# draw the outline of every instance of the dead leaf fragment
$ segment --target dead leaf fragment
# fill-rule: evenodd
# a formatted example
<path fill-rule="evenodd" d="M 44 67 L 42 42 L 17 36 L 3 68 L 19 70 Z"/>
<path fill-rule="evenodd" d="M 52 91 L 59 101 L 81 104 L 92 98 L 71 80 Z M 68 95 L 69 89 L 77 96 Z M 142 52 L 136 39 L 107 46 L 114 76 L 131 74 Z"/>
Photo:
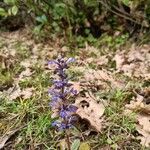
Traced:
<path fill-rule="evenodd" d="M 18 80 L 20 80 L 26 77 L 30 77 L 32 74 L 32 72 L 30 68 L 26 68 L 26 70 L 22 71 L 20 75 L 19 76 Z"/>
<path fill-rule="evenodd" d="M 95 83 L 96 85 L 101 86 L 102 90 L 104 87 L 104 89 L 108 89 L 110 88 L 110 84 L 114 89 L 114 87 L 117 88 L 121 89 L 125 87 L 124 83 L 121 81 L 114 79 L 114 78 L 111 72 L 108 71 L 104 69 L 100 70 L 87 69 L 89 70 L 85 71 L 85 73 L 84 77 L 86 81 L 87 83 L 87 81 L 91 83 Z"/>
<path fill-rule="evenodd" d="M 126 105 L 127 110 L 129 110 L 128 112 L 132 113 L 132 111 L 136 111 L 137 112 L 137 116 L 136 119 L 138 123 L 137 122 L 136 128 L 137 130 L 141 135 L 136 138 L 141 140 L 141 144 L 146 147 L 150 147 L 150 104 L 148 104 L 148 105 L 144 103 L 144 97 L 141 95 L 137 94 L 136 98 L 129 103 L 131 104 Z"/>
<path fill-rule="evenodd" d="M 21 95 L 22 95 L 24 99 L 26 99 L 30 98 L 33 94 L 34 88 L 27 88 L 23 90 L 22 89 Z"/>
<path fill-rule="evenodd" d="M 80 97 L 76 100 L 75 104 L 78 108 L 77 112 L 76 112 L 81 118 L 89 121 L 91 126 L 96 130 L 99 132 L 101 132 L 102 126 L 102 120 L 103 122 L 102 116 L 104 112 L 105 108 L 103 104 L 101 103 L 97 103 L 95 99 L 94 99 L 89 96 L 87 98 L 87 96 L 85 97 Z"/>
<path fill-rule="evenodd" d="M 150 115 L 146 114 L 142 114 L 144 113 L 140 114 L 137 116 L 138 122 L 139 120 L 139 125 L 144 129 L 142 130 L 148 131 L 146 132 L 150 133 Z"/>
<path fill-rule="evenodd" d="M 149 114 L 148 116 L 144 114 L 142 114 L 138 115 L 139 126 L 138 124 L 136 127 L 137 131 L 142 135 L 140 136 L 136 137 L 141 140 L 141 144 L 146 147 L 150 147 L 150 118 Z"/>
<path fill-rule="evenodd" d="M 73 87 L 76 91 L 77 89 L 78 94 L 81 90 L 80 82 L 70 82 L 72 85 L 72 89 Z"/>
<path fill-rule="evenodd" d="M 150 114 L 150 105 L 145 104 L 144 101 L 144 97 L 138 94 L 137 95 L 136 99 L 131 101 L 129 105 L 128 103 L 125 107 L 129 109 L 130 110 L 134 111 L 138 111 L 148 114 Z"/>
<path fill-rule="evenodd" d="M 19 85 L 14 85 L 14 87 L 12 88 L 10 88 L 5 92 L 6 96 L 9 100 L 13 100 L 19 97 L 22 97 L 23 99 L 27 99 L 31 97 L 32 96 L 34 92 L 33 93 L 34 89 L 33 87 L 30 88 L 20 89 Z"/>
<path fill-rule="evenodd" d="M 123 54 L 119 54 L 117 53 L 114 58 L 113 60 L 115 60 L 116 64 L 116 69 L 119 70 L 120 70 L 124 62 L 124 58 Z"/>

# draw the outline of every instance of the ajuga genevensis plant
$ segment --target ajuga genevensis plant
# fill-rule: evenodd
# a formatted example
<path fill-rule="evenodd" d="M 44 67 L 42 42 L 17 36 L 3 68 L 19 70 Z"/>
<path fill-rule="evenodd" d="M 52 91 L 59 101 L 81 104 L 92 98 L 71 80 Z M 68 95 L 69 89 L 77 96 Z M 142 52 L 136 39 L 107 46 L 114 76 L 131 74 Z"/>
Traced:
<path fill-rule="evenodd" d="M 58 130 L 62 130 L 65 132 L 68 146 L 68 149 L 70 150 L 70 143 L 68 131 L 73 125 L 73 124 L 76 120 L 75 112 L 77 111 L 77 107 L 72 104 L 71 104 L 70 100 L 72 96 L 76 96 L 77 95 L 77 91 L 73 88 L 71 83 L 69 82 L 69 78 L 66 72 L 69 67 L 69 64 L 75 61 L 75 59 L 73 58 L 66 59 L 62 58 L 58 58 L 57 60 L 49 61 L 49 64 L 52 65 L 52 64 L 55 65 L 54 74 L 57 74 L 57 78 L 53 80 L 53 84 L 50 90 L 49 89 L 50 100 L 51 98 L 50 105 L 51 109 L 55 118 L 58 118 L 52 124 L 52 126 L 55 126 Z"/>

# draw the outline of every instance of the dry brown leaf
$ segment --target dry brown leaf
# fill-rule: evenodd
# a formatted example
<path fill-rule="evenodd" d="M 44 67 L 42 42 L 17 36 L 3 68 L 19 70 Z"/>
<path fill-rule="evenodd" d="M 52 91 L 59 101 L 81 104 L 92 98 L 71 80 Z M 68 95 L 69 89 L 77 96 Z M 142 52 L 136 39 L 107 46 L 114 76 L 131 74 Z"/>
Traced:
<path fill-rule="evenodd" d="M 69 82 L 71 83 L 73 88 L 76 90 L 77 90 L 77 92 L 78 94 L 81 90 L 80 82 Z"/>
<path fill-rule="evenodd" d="M 97 71 L 92 69 L 88 69 L 86 73 L 85 71 L 85 76 L 84 76 L 86 80 L 90 81 L 97 80 L 102 80 L 107 81 L 111 78 L 110 77 L 107 72 L 106 70 L 97 70 Z"/>
<path fill-rule="evenodd" d="M 34 88 L 33 87 L 24 89 L 22 91 L 19 86 L 20 85 L 16 85 L 12 88 L 10 88 L 4 93 L 6 93 L 6 97 L 10 100 L 13 100 L 17 98 L 22 96 L 24 98 L 22 99 L 27 99 L 31 97 L 33 94 Z"/>
<path fill-rule="evenodd" d="M 120 70 L 125 60 L 124 59 L 124 55 L 123 54 L 119 54 L 117 53 L 114 58 L 113 60 L 115 60 L 116 64 L 116 69 L 119 70 Z"/>
<path fill-rule="evenodd" d="M 137 138 L 141 140 L 141 143 L 143 146 L 150 147 L 150 115 L 144 114 L 140 114 L 142 113 L 138 114 L 137 121 L 138 119 L 139 125 L 138 124 L 136 128 L 137 130 L 137 131 L 142 135 Z"/>
<path fill-rule="evenodd" d="M 26 77 L 30 77 L 32 74 L 33 73 L 30 68 L 26 68 L 26 70 L 22 71 L 20 75 L 19 76 L 18 80 L 20 80 Z"/>
<path fill-rule="evenodd" d="M 14 86 L 13 88 L 9 88 L 6 93 L 7 97 L 9 100 L 13 100 L 19 97 L 21 92 L 21 90 L 19 86 Z"/>
<path fill-rule="evenodd" d="M 139 129 L 137 126 L 137 130 L 142 136 L 137 137 L 137 139 L 140 139 L 141 141 L 141 145 L 142 145 L 149 148 L 150 146 L 150 134 L 143 130 L 139 127 Z"/>
<path fill-rule="evenodd" d="M 124 88 L 125 85 L 124 84 L 122 81 L 116 80 L 114 79 L 112 73 L 108 71 L 103 69 L 104 70 L 98 70 L 88 69 L 85 73 L 84 77 L 87 83 L 88 82 L 93 82 L 97 84 L 95 85 L 100 85 L 104 87 L 106 89 L 110 88 L 110 84 L 114 89 L 114 87 L 117 88 L 121 89 Z"/>
<path fill-rule="evenodd" d="M 34 88 L 27 88 L 21 91 L 21 95 L 23 96 L 23 99 L 27 99 L 31 97 L 33 94 Z"/>
<path fill-rule="evenodd" d="M 147 114 L 150 114 L 150 105 L 145 104 L 144 101 L 144 97 L 138 94 L 137 95 L 136 99 L 131 101 L 129 105 L 128 103 L 125 107 L 130 110 L 143 112 Z"/>
<path fill-rule="evenodd" d="M 32 67 L 31 66 L 31 60 L 29 59 L 27 59 L 23 61 L 19 64 L 22 66 L 26 68 Z"/>
<path fill-rule="evenodd" d="M 101 132 L 102 126 L 102 120 L 103 122 L 102 116 L 104 112 L 105 108 L 103 104 L 101 103 L 97 103 L 96 100 L 91 97 L 92 96 L 87 95 L 86 97 L 80 97 L 76 99 L 75 105 L 78 107 L 77 114 L 78 115 L 83 119 L 87 120 L 91 123 L 90 124 L 96 131 Z"/>
<path fill-rule="evenodd" d="M 143 129 L 144 130 L 148 132 L 150 135 L 150 115 L 142 113 L 141 113 L 139 114 L 138 114 L 137 118 L 139 122 L 139 124 Z"/>
<path fill-rule="evenodd" d="M 129 103 L 131 104 L 126 105 L 126 107 L 128 111 L 125 112 L 128 112 L 128 116 L 130 112 L 131 114 L 133 110 L 134 111 L 137 111 L 137 115 L 136 119 L 138 123 L 136 126 L 137 131 L 142 135 L 136 138 L 141 140 L 141 144 L 146 147 L 150 147 L 150 104 L 148 104 L 148 105 L 144 103 L 144 97 L 138 94 L 137 95 L 136 99 L 133 100 Z"/>
<path fill-rule="evenodd" d="M 141 105 L 145 105 L 141 102 L 143 102 L 144 97 L 138 94 L 137 93 L 137 98 L 132 100 L 130 103 L 130 104 L 125 105 L 126 108 L 132 110 L 139 110 L 140 107 L 141 109 Z"/>
<path fill-rule="evenodd" d="M 119 71 L 123 72 L 126 76 L 139 78 L 140 77 L 141 77 L 147 80 L 150 79 L 149 71 L 150 65 L 150 53 L 149 46 L 147 45 L 141 47 L 137 47 L 134 43 L 129 49 L 128 51 L 124 50 L 120 51 L 117 51 L 117 53 L 114 58 L 114 59 L 116 62 L 116 67 L 117 71 Z"/>

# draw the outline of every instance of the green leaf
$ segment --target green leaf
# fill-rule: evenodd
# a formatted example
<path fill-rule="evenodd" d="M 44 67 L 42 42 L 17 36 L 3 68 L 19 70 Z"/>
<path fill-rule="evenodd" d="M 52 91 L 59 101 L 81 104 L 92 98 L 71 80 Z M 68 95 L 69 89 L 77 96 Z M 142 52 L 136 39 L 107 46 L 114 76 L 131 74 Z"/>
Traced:
<path fill-rule="evenodd" d="M 123 5 L 129 6 L 129 0 L 123 0 L 121 1 L 125 4 Z"/>
<path fill-rule="evenodd" d="M 14 3 L 18 0 L 5 0 L 3 1 L 7 4 L 16 4 Z"/>
<path fill-rule="evenodd" d="M 107 142 L 109 145 L 112 144 L 113 141 L 109 138 L 108 137 Z"/>
<path fill-rule="evenodd" d="M 40 25 L 36 26 L 35 27 L 33 31 L 35 34 L 39 34 L 43 26 L 41 23 Z"/>
<path fill-rule="evenodd" d="M 80 141 L 81 140 L 78 139 L 74 140 L 74 141 L 71 146 L 71 150 L 78 150 L 78 149 L 80 145 Z"/>
<path fill-rule="evenodd" d="M 44 24 L 47 23 L 47 19 L 45 15 L 40 16 L 36 17 L 36 19 L 39 23 L 40 22 Z"/>
<path fill-rule="evenodd" d="M 55 7 L 59 7 L 66 8 L 66 4 L 64 3 L 59 2 L 61 3 L 57 3 L 56 2 Z"/>
<path fill-rule="evenodd" d="M 16 15 L 18 11 L 18 7 L 15 5 L 14 5 L 11 10 L 13 15 Z"/>
<path fill-rule="evenodd" d="M 87 6 L 88 1 L 89 0 L 84 0 L 84 2 Z"/>
<path fill-rule="evenodd" d="M 12 13 L 12 9 L 10 7 L 8 10 L 8 15 L 12 16 L 11 15 Z"/>
<path fill-rule="evenodd" d="M 2 8 L 0 8 L 0 16 L 6 16 L 7 14 L 7 12 Z"/>
<path fill-rule="evenodd" d="M 83 144 L 82 142 L 79 148 L 79 150 L 90 150 L 91 149 L 88 143 L 87 142 L 83 142 Z"/>

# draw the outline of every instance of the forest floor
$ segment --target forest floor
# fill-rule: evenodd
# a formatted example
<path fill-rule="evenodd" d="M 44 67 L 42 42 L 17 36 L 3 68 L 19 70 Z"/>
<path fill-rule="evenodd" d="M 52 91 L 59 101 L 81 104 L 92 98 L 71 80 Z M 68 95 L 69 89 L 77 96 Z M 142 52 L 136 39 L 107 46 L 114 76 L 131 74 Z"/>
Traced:
<path fill-rule="evenodd" d="M 48 96 L 48 90 L 51 85 L 51 81 L 53 77 L 52 71 L 47 64 L 48 60 L 51 60 L 57 58 L 59 54 L 65 54 L 66 58 L 71 57 L 75 57 L 76 61 L 70 68 L 69 73 L 74 77 L 72 82 L 74 86 L 78 91 L 78 95 L 75 102 L 79 107 L 78 115 L 81 117 L 81 122 L 77 124 L 78 128 L 74 128 L 71 130 L 70 137 L 71 142 L 76 144 L 76 148 L 72 148 L 72 150 L 82 149 L 86 150 L 90 149 L 101 150 L 150 150 L 150 45 L 137 46 L 136 44 L 127 44 L 114 51 L 106 46 L 99 49 L 88 45 L 84 48 L 74 49 L 70 49 L 65 46 L 60 46 L 58 42 L 52 43 L 50 41 L 45 43 L 37 43 L 26 30 L 21 30 L 14 32 L 1 32 L 0 35 L 0 149 L 9 150 L 54 150 L 56 149 L 65 150 L 65 138 L 63 133 L 55 131 L 51 124 L 53 120 L 49 106 L 50 99 Z"/>

